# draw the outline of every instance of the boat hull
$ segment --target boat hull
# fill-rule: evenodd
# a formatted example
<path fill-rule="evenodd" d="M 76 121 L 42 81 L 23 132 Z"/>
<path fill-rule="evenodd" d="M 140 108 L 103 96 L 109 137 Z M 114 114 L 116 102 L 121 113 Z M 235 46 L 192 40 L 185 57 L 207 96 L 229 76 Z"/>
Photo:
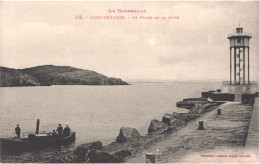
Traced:
<path fill-rule="evenodd" d="M 13 153 L 26 151 L 43 149 L 52 146 L 59 146 L 69 144 L 75 141 L 75 132 L 73 132 L 69 135 L 65 137 L 46 137 L 38 138 L 31 140 L 33 139 L 24 138 L 26 139 L 14 138 L 1 138 L 1 153 Z"/>

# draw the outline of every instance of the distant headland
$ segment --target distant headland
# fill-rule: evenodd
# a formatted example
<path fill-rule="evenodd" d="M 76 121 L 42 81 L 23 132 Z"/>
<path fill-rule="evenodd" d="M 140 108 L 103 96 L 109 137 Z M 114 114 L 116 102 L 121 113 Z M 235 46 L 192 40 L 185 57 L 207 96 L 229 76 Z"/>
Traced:
<path fill-rule="evenodd" d="M 4 67 L 0 66 L 0 87 L 17 86 L 41 86 L 62 85 L 128 85 L 128 83 L 118 78 L 114 78 L 105 76 L 94 71 L 81 69 L 68 66 L 42 65 L 44 66 L 38 66 L 29 68 L 21 69 L 16 69 Z"/>

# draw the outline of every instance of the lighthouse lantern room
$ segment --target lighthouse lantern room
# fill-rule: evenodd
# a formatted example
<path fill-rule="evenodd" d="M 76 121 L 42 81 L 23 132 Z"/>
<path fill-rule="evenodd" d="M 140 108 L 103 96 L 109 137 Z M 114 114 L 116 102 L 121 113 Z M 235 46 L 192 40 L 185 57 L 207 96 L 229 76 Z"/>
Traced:
<path fill-rule="evenodd" d="M 228 38 L 230 42 L 230 79 L 229 83 L 232 84 L 238 85 L 245 84 L 250 84 L 249 75 L 250 66 L 249 57 L 250 59 L 249 50 L 250 50 L 249 41 L 252 36 L 251 34 L 243 32 L 243 28 L 241 27 L 237 27 L 235 33 L 228 34 Z"/>

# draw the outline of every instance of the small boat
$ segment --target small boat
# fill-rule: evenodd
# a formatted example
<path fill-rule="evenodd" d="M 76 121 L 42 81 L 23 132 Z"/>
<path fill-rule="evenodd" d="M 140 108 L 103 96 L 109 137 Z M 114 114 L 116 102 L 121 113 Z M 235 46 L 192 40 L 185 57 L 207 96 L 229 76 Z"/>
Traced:
<path fill-rule="evenodd" d="M 11 153 L 22 152 L 26 151 L 43 149 L 47 147 L 54 146 L 60 146 L 69 144 L 75 141 L 75 132 L 70 132 L 69 134 L 65 135 L 59 135 L 55 133 L 51 132 L 47 133 L 37 133 L 38 130 L 39 132 L 39 123 L 37 119 L 37 121 L 36 134 L 32 133 L 28 134 L 28 138 L 20 138 L 16 137 L 12 138 L 1 138 L 1 152 L 4 153 Z"/>

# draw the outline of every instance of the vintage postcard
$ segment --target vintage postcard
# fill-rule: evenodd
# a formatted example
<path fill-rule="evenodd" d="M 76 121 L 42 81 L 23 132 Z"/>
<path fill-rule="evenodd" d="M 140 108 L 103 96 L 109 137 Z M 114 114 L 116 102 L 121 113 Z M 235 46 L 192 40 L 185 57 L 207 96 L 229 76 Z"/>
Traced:
<path fill-rule="evenodd" d="M 259 158 L 259 29 L 259 1 L 87 1 L 0 1 L 0 115 L 1 163 L 174 163 L 259 163 Z"/>

